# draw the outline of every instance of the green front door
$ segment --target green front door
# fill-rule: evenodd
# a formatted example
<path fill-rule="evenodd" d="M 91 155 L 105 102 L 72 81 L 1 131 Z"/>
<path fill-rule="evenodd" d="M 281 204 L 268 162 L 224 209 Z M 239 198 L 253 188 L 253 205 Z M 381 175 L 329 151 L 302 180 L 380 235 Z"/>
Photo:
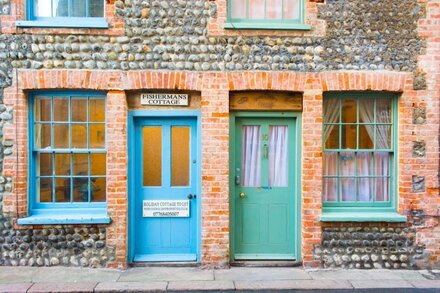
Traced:
<path fill-rule="evenodd" d="M 234 227 L 233 256 L 234 260 L 296 260 L 296 233 L 297 205 L 295 164 L 298 164 L 297 160 L 295 118 L 237 118 L 235 126 L 235 145 L 232 174 L 234 183 L 233 198 Z"/>

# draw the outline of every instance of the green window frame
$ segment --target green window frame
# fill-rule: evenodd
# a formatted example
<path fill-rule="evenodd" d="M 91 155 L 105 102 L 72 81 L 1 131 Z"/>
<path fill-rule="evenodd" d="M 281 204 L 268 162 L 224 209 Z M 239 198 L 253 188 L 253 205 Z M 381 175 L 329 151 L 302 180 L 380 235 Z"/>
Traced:
<path fill-rule="evenodd" d="M 268 19 L 266 14 L 267 0 L 262 0 L 263 6 L 261 9 L 263 9 L 264 18 L 258 19 L 253 19 L 249 17 L 250 13 L 249 7 L 253 4 L 251 0 L 227 0 L 227 21 L 225 24 L 225 29 L 260 29 L 264 30 L 268 29 L 289 30 L 310 30 L 312 26 L 304 24 L 305 14 L 305 0 L 299 0 L 298 7 L 298 17 L 294 19 L 284 17 L 284 8 L 285 2 L 290 0 L 280 0 L 281 5 L 280 7 L 282 18 L 272 19 Z M 232 12 L 233 8 L 233 1 L 242 1 L 245 3 L 246 17 L 240 18 L 234 17 Z"/>
<path fill-rule="evenodd" d="M 323 116 L 323 212 L 352 211 L 360 210 L 367 211 L 395 211 L 397 194 L 396 183 L 396 165 L 397 95 L 390 93 L 352 92 L 334 92 L 324 94 Z"/>

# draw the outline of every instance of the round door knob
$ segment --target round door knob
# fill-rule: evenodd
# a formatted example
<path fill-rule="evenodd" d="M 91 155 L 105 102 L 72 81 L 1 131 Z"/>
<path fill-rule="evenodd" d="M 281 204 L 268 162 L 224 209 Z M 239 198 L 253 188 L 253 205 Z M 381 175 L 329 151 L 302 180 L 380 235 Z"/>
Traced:
<path fill-rule="evenodd" d="M 239 195 L 240 198 L 244 198 L 246 196 L 244 192 L 240 192 Z"/>
<path fill-rule="evenodd" d="M 193 197 L 192 193 L 191 195 L 190 193 L 187 197 L 188 199 L 192 199 Z"/>

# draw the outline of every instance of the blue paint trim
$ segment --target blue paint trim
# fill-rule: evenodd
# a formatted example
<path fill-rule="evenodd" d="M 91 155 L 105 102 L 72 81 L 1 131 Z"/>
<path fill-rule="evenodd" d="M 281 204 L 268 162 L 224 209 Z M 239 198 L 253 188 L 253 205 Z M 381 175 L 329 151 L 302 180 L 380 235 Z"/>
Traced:
<path fill-rule="evenodd" d="M 30 216 L 25 218 L 21 218 L 16 221 L 20 225 L 42 225 L 65 224 L 109 224 L 111 221 L 110 217 L 107 216 L 106 209 L 96 209 L 92 210 L 88 209 L 81 210 L 59 210 L 51 212 L 45 211 L 36 211 Z"/>
<path fill-rule="evenodd" d="M 16 24 L 17 27 L 35 27 L 56 28 L 81 28 L 88 29 L 86 28 L 109 29 L 109 25 L 105 18 L 69 18 L 65 17 L 67 18 L 59 19 L 55 18 L 50 20 L 39 20 L 17 21 Z"/>
<path fill-rule="evenodd" d="M 133 243 L 134 227 L 133 223 L 135 219 L 134 214 L 134 205 L 135 185 L 134 174 L 136 174 L 133 156 L 133 152 L 135 145 L 135 125 L 134 121 L 137 117 L 142 118 L 146 118 L 153 117 L 162 118 L 179 117 L 196 118 L 197 136 L 197 152 L 197 160 L 198 166 L 196 174 L 197 178 L 197 205 L 198 217 L 196 220 L 197 231 L 196 240 L 196 260 L 199 264 L 201 261 L 201 250 L 202 212 L 201 205 L 202 197 L 201 174 L 201 166 L 202 152 L 201 147 L 202 137 L 201 112 L 198 110 L 133 110 L 128 112 L 128 127 L 127 131 L 128 139 L 128 192 L 129 190 L 128 199 L 128 238 L 127 242 L 128 246 L 127 253 L 127 262 L 130 263 L 134 262 L 134 245 Z M 137 259 L 135 261 L 143 261 Z"/>
<path fill-rule="evenodd" d="M 407 216 L 401 215 L 395 212 L 386 212 L 380 213 L 382 212 L 373 213 L 369 212 L 365 213 L 359 212 L 323 212 L 320 218 L 320 222 L 407 222 Z"/>

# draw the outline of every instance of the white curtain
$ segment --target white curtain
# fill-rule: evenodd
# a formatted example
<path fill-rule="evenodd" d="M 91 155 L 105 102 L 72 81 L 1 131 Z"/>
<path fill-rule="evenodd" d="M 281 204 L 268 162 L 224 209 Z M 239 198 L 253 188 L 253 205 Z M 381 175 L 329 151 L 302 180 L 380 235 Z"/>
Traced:
<path fill-rule="evenodd" d="M 273 126 L 271 125 L 269 129 L 269 176 L 268 180 L 269 182 L 269 186 L 288 186 L 288 158 L 287 154 L 288 150 L 288 126 Z"/>
<path fill-rule="evenodd" d="M 242 127 L 242 186 L 258 187 L 261 186 L 261 163 L 260 130 L 260 126 L 247 125 Z"/>
<path fill-rule="evenodd" d="M 342 201 L 355 201 L 356 199 L 355 178 L 354 180 L 355 170 L 355 156 L 354 152 L 340 152 L 340 168 L 341 176 L 353 176 L 350 178 L 341 178 L 341 197 Z"/>
<path fill-rule="evenodd" d="M 339 116 L 339 99 L 324 99 L 324 123 L 337 123 Z M 338 192 L 337 188 L 338 186 L 338 182 L 336 178 L 324 178 L 323 188 L 324 190 L 323 195 L 324 201 L 337 201 Z M 331 175 L 335 176 L 338 175 L 338 153 L 325 152 L 325 158 L 324 175 Z M 324 141 L 326 142 L 330 135 L 335 125 L 324 125 Z"/>

